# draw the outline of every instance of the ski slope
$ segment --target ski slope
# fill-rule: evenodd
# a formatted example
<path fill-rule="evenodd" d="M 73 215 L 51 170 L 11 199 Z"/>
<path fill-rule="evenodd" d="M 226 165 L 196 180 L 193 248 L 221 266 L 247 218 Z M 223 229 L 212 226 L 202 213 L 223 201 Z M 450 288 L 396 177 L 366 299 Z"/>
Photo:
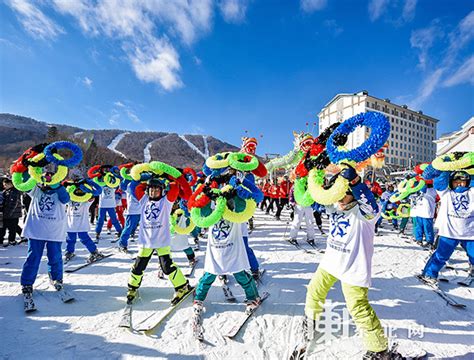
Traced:
<path fill-rule="evenodd" d="M 204 154 L 197 146 L 196 146 L 191 142 L 183 135 L 178 135 L 187 145 L 205 159 L 207 159 L 209 156 L 209 152 L 207 140 L 207 136 L 202 136 L 203 138 L 205 150 Z"/>
<path fill-rule="evenodd" d="M 0 249 L 0 359 L 7 359 L 214 359 L 285 359 L 296 341 L 303 312 L 307 285 L 323 254 L 306 254 L 281 239 L 288 234 L 286 222 L 276 222 L 271 216 L 257 212 L 255 220 L 256 228 L 250 237 L 250 243 L 266 272 L 259 290 L 268 291 L 270 295 L 234 340 L 224 339 L 221 335 L 231 323 L 231 319 L 244 310 L 242 290 L 231 279 L 230 286 L 240 303 L 226 303 L 217 279 L 205 303 L 204 324 L 206 341 L 200 345 L 192 338 L 190 323 L 192 299 L 188 299 L 155 333 L 149 336 L 117 328 L 125 301 L 126 287 L 132 260 L 125 255 L 115 254 L 109 258 L 72 274 L 65 274 L 65 282 L 77 300 L 68 304 L 61 303 L 48 283 L 46 275 L 46 258 L 42 263 L 34 294 L 38 311 L 28 315 L 24 315 L 19 283 L 19 278 L 27 247 L 22 245 Z M 461 288 L 456 283 L 468 266 L 466 254 L 461 250 L 456 251 L 451 262 L 456 269 L 442 273 L 451 281 L 440 285 L 455 298 L 468 306 L 466 310 L 460 310 L 447 306 L 444 300 L 412 276 L 422 268 L 429 253 L 412 243 L 408 243 L 390 231 L 386 222 L 381 235 L 375 238 L 375 251 L 373 261 L 373 285 L 369 293 L 372 304 L 383 324 L 391 328 L 396 341 L 407 347 L 418 346 L 426 350 L 432 358 L 455 359 L 472 359 L 474 351 L 474 298 L 472 288 Z M 145 318 L 157 310 L 166 308 L 173 291 L 168 281 L 157 278 L 157 258 L 153 258 L 146 271 L 134 313 L 134 322 Z M 325 346 L 317 347 L 311 358 L 326 359 L 360 359 L 364 353 L 359 336 L 337 338 Z M 345 307 L 340 285 L 336 284 L 327 297 L 339 311 Z M 203 271 L 203 251 L 198 251 L 199 262 L 194 277 L 189 280 L 195 284 Z M 85 260 L 87 255 L 83 245 L 77 243 L 77 256 L 70 264 L 75 264 Z M 408 329 L 423 327 L 423 334 L 408 341 Z M 99 245 L 103 250 L 112 246 L 109 241 L 114 237 L 104 233 Z M 174 257 L 178 264 L 186 264 L 184 253 L 176 253 Z M 324 237 L 318 236 L 318 247 L 325 248 Z M 136 244 L 132 242 L 129 249 L 136 250 Z M 206 248 L 203 240 L 201 249 Z"/>
<path fill-rule="evenodd" d="M 116 148 L 122 139 L 128 134 L 130 134 L 130 132 L 123 132 L 116 136 L 107 147 L 108 149 L 113 151 L 123 157 L 126 158 L 126 156 L 121 152 L 116 149 Z"/>

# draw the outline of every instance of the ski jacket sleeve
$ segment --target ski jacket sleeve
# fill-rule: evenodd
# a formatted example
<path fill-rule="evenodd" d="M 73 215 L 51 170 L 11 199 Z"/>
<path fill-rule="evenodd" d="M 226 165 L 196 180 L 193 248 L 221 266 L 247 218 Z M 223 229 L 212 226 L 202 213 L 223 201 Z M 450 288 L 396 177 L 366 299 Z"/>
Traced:
<path fill-rule="evenodd" d="M 178 197 L 179 193 L 179 185 L 175 183 L 171 183 L 167 194 L 166 195 L 168 201 L 172 202 L 172 203 L 176 201 Z"/>
<path fill-rule="evenodd" d="M 369 189 L 366 184 L 360 182 L 350 187 L 351 188 L 352 193 L 359 205 L 360 212 L 366 219 L 370 220 L 374 218 L 377 214 L 379 212 L 379 208 L 373 194 Z"/>
<path fill-rule="evenodd" d="M 145 183 L 141 183 L 136 181 L 132 181 L 130 188 L 131 192 L 132 197 L 133 196 L 139 201 L 141 200 L 145 193 L 146 187 L 147 186 Z"/>
<path fill-rule="evenodd" d="M 60 186 L 54 190 L 57 193 L 59 201 L 63 204 L 67 204 L 70 200 L 70 198 L 69 194 L 64 186 Z"/>
<path fill-rule="evenodd" d="M 434 187 L 436 191 L 441 192 L 448 189 L 449 185 L 449 180 L 450 172 L 448 171 L 443 171 L 442 173 L 433 180 L 433 187 Z"/>

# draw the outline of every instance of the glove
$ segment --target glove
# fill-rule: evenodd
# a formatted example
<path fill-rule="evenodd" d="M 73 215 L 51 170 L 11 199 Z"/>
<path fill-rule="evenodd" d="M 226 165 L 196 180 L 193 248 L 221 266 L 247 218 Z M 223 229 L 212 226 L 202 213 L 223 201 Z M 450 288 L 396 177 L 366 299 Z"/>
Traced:
<path fill-rule="evenodd" d="M 358 176 L 358 175 L 355 169 L 351 166 L 347 164 L 343 164 L 345 165 L 349 166 L 348 167 L 342 170 L 340 174 L 341 174 L 341 176 L 351 182 L 357 178 Z"/>

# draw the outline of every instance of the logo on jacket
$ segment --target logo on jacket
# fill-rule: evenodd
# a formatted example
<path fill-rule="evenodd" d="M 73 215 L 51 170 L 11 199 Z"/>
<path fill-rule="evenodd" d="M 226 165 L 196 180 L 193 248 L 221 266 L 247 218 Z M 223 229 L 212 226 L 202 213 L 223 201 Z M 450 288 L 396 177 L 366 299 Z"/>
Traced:
<path fill-rule="evenodd" d="M 468 211 L 469 204 L 469 200 L 466 194 L 458 194 L 460 195 L 456 195 L 454 201 L 453 199 L 453 204 L 454 208 L 457 213 L 464 213 Z"/>
<path fill-rule="evenodd" d="M 161 209 L 157 207 L 157 205 L 153 202 L 149 204 L 148 203 L 145 209 L 145 215 L 147 220 L 156 220 L 158 217 L 161 210 Z"/>
<path fill-rule="evenodd" d="M 218 223 L 213 226 L 212 231 L 212 232 L 214 239 L 219 240 L 224 240 L 229 236 L 231 227 L 229 223 L 225 220 L 220 220 Z"/>
<path fill-rule="evenodd" d="M 52 199 L 51 195 L 45 194 L 43 193 L 39 201 L 39 207 L 42 212 L 45 211 L 52 211 L 55 204 L 54 200 Z"/>
<path fill-rule="evenodd" d="M 112 196 L 112 190 L 110 188 L 106 187 L 103 188 L 104 197 L 107 197 L 108 198 Z"/>
<path fill-rule="evenodd" d="M 338 236 L 342 237 L 347 234 L 346 230 L 350 227 L 350 223 L 349 220 L 344 217 L 344 214 L 335 212 L 336 213 L 332 213 L 331 220 L 331 235 L 334 236 Z"/>

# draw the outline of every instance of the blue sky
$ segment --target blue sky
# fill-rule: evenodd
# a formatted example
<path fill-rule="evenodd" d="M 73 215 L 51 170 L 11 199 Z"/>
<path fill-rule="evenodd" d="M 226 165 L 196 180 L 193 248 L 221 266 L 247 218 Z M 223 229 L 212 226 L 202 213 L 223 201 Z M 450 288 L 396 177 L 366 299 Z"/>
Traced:
<path fill-rule="evenodd" d="M 458 129 L 474 112 L 474 2 L 470 0 L 445 1 L 389 0 L 348 1 L 325 0 L 219 0 L 94 1 L 90 0 L 7 0 L 0 3 L 0 112 L 10 112 L 49 122 L 70 124 L 86 128 L 112 128 L 208 134 L 238 145 L 246 130 L 253 136 L 263 135 L 257 153 L 274 152 L 285 153 L 291 148 L 292 130 L 305 130 L 305 124 L 317 121 L 317 113 L 336 93 L 366 90 L 375 96 L 411 106 L 439 119 L 438 134 Z"/>

